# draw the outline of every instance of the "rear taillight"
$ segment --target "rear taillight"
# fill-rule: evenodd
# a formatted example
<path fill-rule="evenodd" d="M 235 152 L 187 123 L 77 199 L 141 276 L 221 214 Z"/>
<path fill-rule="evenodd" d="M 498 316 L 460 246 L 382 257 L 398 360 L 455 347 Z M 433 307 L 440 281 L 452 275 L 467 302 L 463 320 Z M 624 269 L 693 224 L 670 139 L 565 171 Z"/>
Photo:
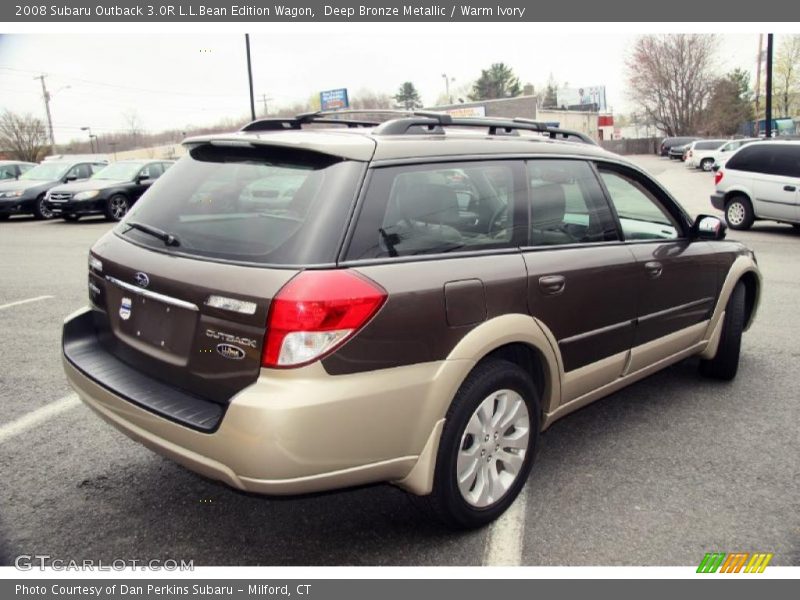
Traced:
<path fill-rule="evenodd" d="M 292 278 L 278 293 L 271 303 L 262 358 L 262 366 L 274 368 L 296 367 L 315 361 L 334 350 L 365 325 L 387 299 L 387 292 L 371 280 L 352 271 L 344 270 L 304 271 Z"/>
<path fill-rule="evenodd" d="M 722 179 L 724 174 L 724 173 L 721 169 L 716 171 L 715 176 L 715 185 L 718 185 Z"/>

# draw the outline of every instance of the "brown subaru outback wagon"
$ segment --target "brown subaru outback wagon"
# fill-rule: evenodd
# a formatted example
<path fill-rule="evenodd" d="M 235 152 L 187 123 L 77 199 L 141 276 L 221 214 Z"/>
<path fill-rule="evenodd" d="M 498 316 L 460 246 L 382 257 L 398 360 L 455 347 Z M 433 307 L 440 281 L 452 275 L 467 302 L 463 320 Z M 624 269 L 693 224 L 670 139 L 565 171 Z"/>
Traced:
<path fill-rule="evenodd" d="M 702 215 L 694 221 L 658 183 L 630 162 L 597 147 L 585 136 L 522 120 L 460 119 L 437 113 L 408 113 L 381 123 L 319 114 L 252 122 L 239 133 L 191 138 L 185 142 L 189 153 L 151 187 L 120 224 L 94 244 L 89 257 L 89 307 L 67 318 L 63 333 L 63 363 L 68 379 L 88 406 L 127 435 L 195 471 L 239 489 L 268 494 L 296 494 L 389 481 L 416 495 L 449 525 L 474 528 L 499 516 L 514 500 L 529 475 L 539 433 L 566 414 L 688 356 L 699 355 L 702 374 L 728 380 L 736 375 L 742 334 L 755 315 L 762 280 L 752 251 L 726 239 L 721 221 Z"/>

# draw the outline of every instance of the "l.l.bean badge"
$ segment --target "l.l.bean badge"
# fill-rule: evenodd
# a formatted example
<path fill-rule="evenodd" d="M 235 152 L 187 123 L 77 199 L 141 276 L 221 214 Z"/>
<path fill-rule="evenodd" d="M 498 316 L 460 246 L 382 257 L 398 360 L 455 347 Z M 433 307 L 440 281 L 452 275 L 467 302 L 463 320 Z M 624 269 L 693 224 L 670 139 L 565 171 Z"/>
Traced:
<path fill-rule="evenodd" d="M 131 315 L 132 303 L 131 299 L 127 297 L 122 297 L 119 313 L 121 320 L 128 320 Z"/>

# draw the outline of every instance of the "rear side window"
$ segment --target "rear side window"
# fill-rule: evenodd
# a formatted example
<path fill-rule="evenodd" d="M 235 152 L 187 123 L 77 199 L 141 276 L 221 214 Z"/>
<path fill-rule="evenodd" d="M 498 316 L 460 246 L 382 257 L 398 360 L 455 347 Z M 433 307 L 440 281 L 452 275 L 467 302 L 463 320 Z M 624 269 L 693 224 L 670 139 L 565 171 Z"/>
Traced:
<path fill-rule="evenodd" d="M 520 176 L 522 163 L 497 162 L 455 163 L 393 167 L 375 169 L 371 177 L 358 222 L 347 256 L 349 260 L 407 256 L 511 247 L 518 219 L 515 209 L 515 199 L 524 188 L 524 181 Z"/>
<path fill-rule="evenodd" d="M 771 159 L 770 148 L 765 145 L 749 145 L 742 148 L 733 155 L 729 160 L 727 164 L 728 169 L 765 173 L 770 173 L 771 167 Z"/>
<path fill-rule="evenodd" d="M 265 146 L 250 148 L 240 148 L 202 145 L 192 149 L 156 181 L 115 230 L 118 235 L 161 251 L 199 257 L 280 266 L 296 266 L 333 263 L 336 258 L 364 168 L 364 164 L 310 151 Z M 154 227 L 176 236 L 180 245 L 168 247 L 158 238 L 127 226 L 126 222 L 135 222 Z"/>
<path fill-rule="evenodd" d="M 722 141 L 707 141 L 703 142 L 699 142 L 695 143 L 695 149 L 700 150 L 705 150 L 716 149 L 720 147 L 723 143 Z"/>
<path fill-rule="evenodd" d="M 773 152 L 773 157 L 771 167 L 773 174 L 795 178 L 800 178 L 800 145 L 777 145 L 772 148 Z"/>
<path fill-rule="evenodd" d="M 618 239 L 617 229 L 600 185 L 590 165 L 583 161 L 542 159 L 528 162 L 530 205 L 530 243 L 534 246 L 600 242 Z"/>

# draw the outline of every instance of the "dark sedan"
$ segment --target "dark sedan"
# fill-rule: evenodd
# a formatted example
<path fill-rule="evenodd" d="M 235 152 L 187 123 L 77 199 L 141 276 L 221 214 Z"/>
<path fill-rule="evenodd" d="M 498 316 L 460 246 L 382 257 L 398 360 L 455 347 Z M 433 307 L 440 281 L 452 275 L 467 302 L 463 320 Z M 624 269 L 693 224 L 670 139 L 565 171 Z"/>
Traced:
<path fill-rule="evenodd" d="M 0 220 L 7 220 L 11 215 L 26 214 L 32 214 L 38 219 L 48 219 L 53 216 L 46 204 L 45 199 L 46 193 L 52 188 L 64 183 L 89 178 L 93 173 L 105 167 L 107 163 L 101 163 L 95 160 L 84 160 L 67 157 L 59 160 L 47 160 L 25 172 L 16 179 L 0 182 Z"/>
<path fill-rule="evenodd" d="M 666 138 L 661 142 L 660 149 L 660 156 L 668 156 L 672 159 L 679 158 L 682 156 L 682 150 L 679 155 L 676 147 L 688 146 L 692 142 L 701 138 L 695 137 L 686 136 L 682 137 L 670 137 Z"/>
<path fill-rule="evenodd" d="M 86 215 L 104 214 L 108 220 L 119 221 L 126 215 L 129 209 L 148 188 L 174 162 L 161 160 L 125 160 L 112 164 L 85 181 L 58 186 L 50 190 L 46 198 L 46 205 L 53 215 L 69 221 L 76 221 Z"/>

